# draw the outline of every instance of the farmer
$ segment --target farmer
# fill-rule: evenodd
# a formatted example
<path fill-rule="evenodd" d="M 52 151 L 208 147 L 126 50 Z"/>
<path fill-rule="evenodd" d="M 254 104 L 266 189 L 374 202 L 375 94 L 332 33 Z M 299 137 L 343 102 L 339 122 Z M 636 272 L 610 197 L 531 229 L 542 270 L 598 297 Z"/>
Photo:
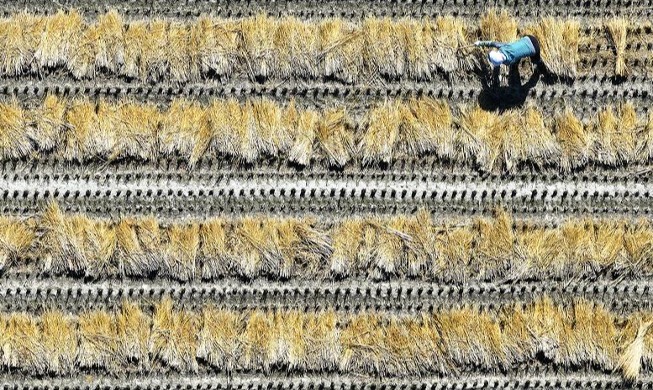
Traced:
<path fill-rule="evenodd" d="M 522 58 L 530 57 L 533 64 L 537 64 L 539 69 L 541 64 L 540 51 L 540 46 L 538 41 L 534 36 L 528 35 L 510 43 L 503 43 L 492 41 L 478 41 L 473 44 L 479 47 L 491 47 L 499 50 L 493 50 L 488 53 L 488 59 L 493 68 L 503 65 L 511 66 L 518 65 Z"/>
<path fill-rule="evenodd" d="M 483 74 L 481 79 L 483 87 L 478 99 L 482 108 L 490 110 L 503 109 L 523 106 L 532 88 L 536 86 L 542 76 L 547 76 L 548 72 L 540 57 L 540 46 L 538 41 L 535 37 L 528 35 L 510 43 L 503 43 L 491 41 L 478 41 L 474 43 L 475 46 L 492 48 L 487 57 L 492 67 L 491 75 Z M 531 63 L 537 66 L 525 84 L 521 78 L 519 68 L 520 60 L 526 57 L 531 57 Z M 508 69 L 507 85 L 501 81 L 506 76 L 501 74 L 501 65 L 506 65 Z"/>

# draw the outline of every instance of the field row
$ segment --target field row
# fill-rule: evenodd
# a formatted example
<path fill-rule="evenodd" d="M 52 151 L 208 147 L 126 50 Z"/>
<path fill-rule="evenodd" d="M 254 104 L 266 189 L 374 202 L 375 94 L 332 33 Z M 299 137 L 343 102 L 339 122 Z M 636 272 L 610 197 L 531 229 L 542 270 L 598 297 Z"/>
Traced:
<path fill-rule="evenodd" d="M 409 183 L 384 182 L 374 186 L 356 184 L 353 189 L 351 182 L 339 182 L 327 187 L 313 187 L 306 189 L 301 183 L 280 185 L 276 190 L 269 187 L 261 188 L 252 183 L 242 190 L 235 186 L 194 186 L 188 189 L 165 186 L 172 183 L 141 182 L 136 185 L 121 185 L 120 189 L 111 188 L 114 181 L 100 186 L 80 184 L 76 181 L 69 184 L 33 182 L 28 185 L 9 183 L 10 190 L 0 192 L 2 203 L 0 211 L 7 216 L 23 216 L 38 213 L 55 200 L 66 210 L 102 218 L 111 215 L 148 216 L 154 214 L 164 219 L 188 217 L 203 218 L 208 215 L 245 216 L 268 214 L 302 218 L 319 216 L 330 219 L 357 216 L 411 214 L 420 208 L 427 208 L 433 214 L 444 217 L 471 217 L 491 214 L 498 206 L 508 210 L 517 217 L 559 221 L 569 217 L 583 218 L 588 215 L 609 218 L 644 218 L 653 216 L 652 193 L 645 183 L 632 188 L 622 182 L 597 186 L 593 183 L 580 183 L 576 185 L 557 184 L 553 186 L 542 183 L 531 186 L 518 182 L 514 184 L 497 186 L 482 184 L 472 186 L 459 183 L 452 185 L 440 185 L 433 189 L 425 189 L 427 184 L 414 182 L 423 188 L 417 190 L 388 188 L 396 184 L 404 186 Z"/>
<path fill-rule="evenodd" d="M 38 316 L 18 312 L 0 314 L 2 357 L 0 366 L 5 370 L 22 371 L 34 374 L 69 374 L 80 369 L 101 369 L 117 375 L 125 370 L 147 372 L 163 365 L 180 372 L 197 372 L 202 365 L 224 372 L 241 372 L 265 370 L 353 373 L 386 376 L 404 376 L 428 373 L 450 374 L 462 371 L 486 370 L 493 371 L 529 364 L 567 368 L 592 366 L 606 372 L 620 371 L 627 380 L 637 379 L 642 363 L 647 367 L 653 360 L 650 351 L 653 336 L 645 334 L 651 324 L 651 313 L 643 312 L 623 318 L 594 303 L 581 300 L 562 307 L 545 298 L 526 305 L 505 305 L 497 313 L 481 311 L 472 307 L 430 313 L 426 312 L 402 316 L 366 312 L 344 315 L 328 311 L 312 313 L 293 311 L 225 311 L 207 306 L 198 311 L 175 310 L 170 300 L 166 299 L 156 304 L 151 316 L 135 305 L 126 302 L 117 312 L 91 311 L 73 317 L 55 310 Z"/>
<path fill-rule="evenodd" d="M 428 390 L 439 390 L 487 388 L 499 389 L 506 388 L 518 390 L 541 389 L 579 390 L 586 389 L 621 390 L 625 385 L 619 373 L 584 375 L 571 372 L 562 373 L 551 370 L 544 372 L 533 369 L 526 368 L 518 372 L 509 374 L 467 375 L 457 377 L 423 376 L 416 378 L 373 378 L 328 376 L 323 374 L 310 374 L 295 378 L 291 377 L 278 377 L 266 376 L 265 380 L 253 375 L 243 374 L 228 375 L 222 374 L 208 374 L 204 376 L 188 375 L 180 375 L 170 378 L 163 386 L 158 376 L 132 376 L 126 380 L 103 376 L 88 377 L 83 379 L 57 378 L 34 378 L 17 380 L 13 385 L 13 390 L 55 390 L 66 387 L 70 390 L 104 390 L 108 388 L 121 388 L 132 387 L 138 390 L 211 390 L 263 390 L 272 388 L 282 390 L 301 390 L 335 388 L 343 390 L 374 389 L 383 388 L 387 390 L 405 390 L 413 386 Z M 653 376 L 645 374 L 639 376 L 637 381 L 628 384 L 630 389 L 649 389 L 653 384 Z"/>
<path fill-rule="evenodd" d="M 55 309 L 72 315 L 95 310 L 116 311 L 126 301 L 144 305 L 169 297 L 180 310 L 197 311 L 210 304 L 220 310 L 246 311 L 261 310 L 294 310 L 306 312 L 331 311 L 341 314 L 353 314 L 361 312 L 389 313 L 399 315 L 458 309 L 471 306 L 479 310 L 492 311 L 507 305 L 528 304 L 546 297 L 560 304 L 566 304 L 582 298 L 601 305 L 615 314 L 624 317 L 653 309 L 653 282 L 640 279 L 622 280 L 616 284 L 607 277 L 600 280 L 584 281 L 562 281 L 498 283 L 471 282 L 463 284 L 446 284 L 414 280 L 371 281 L 358 279 L 330 280 L 297 280 L 290 283 L 284 281 L 252 280 L 247 283 L 233 278 L 220 281 L 196 281 L 189 283 L 165 279 L 143 281 L 136 279 L 84 281 L 68 276 L 57 277 L 23 274 L 4 281 L 0 287 L 0 312 L 28 312 L 38 315 Z"/>
<path fill-rule="evenodd" d="M 629 24 L 625 19 L 593 20 L 582 25 L 571 19 L 544 18 L 522 25 L 507 13 L 490 10 L 475 23 L 449 16 L 432 19 L 409 19 L 367 18 L 358 23 L 335 18 L 313 21 L 303 21 L 289 17 L 275 18 L 261 15 L 242 19 L 222 19 L 203 17 L 183 22 L 166 19 L 126 22 L 114 11 L 99 16 L 95 22 L 87 22 L 75 11 L 45 17 L 21 13 L 0 20 L 1 76 L 50 75 L 57 69 L 63 69 L 76 79 L 99 78 L 110 75 L 147 82 L 171 81 L 183 83 L 207 78 L 223 80 L 235 76 L 258 82 L 270 79 L 324 80 L 354 83 L 379 78 L 387 81 L 406 80 L 428 81 L 440 74 L 450 77 L 486 70 L 484 50 L 473 49 L 471 43 L 478 39 L 486 40 L 513 41 L 520 35 L 532 34 L 540 40 L 542 56 L 549 71 L 562 78 L 575 78 L 581 58 L 590 63 L 593 59 L 614 61 L 611 76 L 627 76 L 626 59 L 646 72 L 648 66 L 635 61 L 652 44 L 650 24 Z"/>
<path fill-rule="evenodd" d="M 631 101 L 638 114 L 648 114 L 649 97 L 653 95 L 653 85 L 645 76 L 631 76 L 619 82 L 601 75 L 594 75 L 590 77 L 580 77 L 573 84 L 555 83 L 540 77 L 540 81 L 533 89 L 505 86 L 488 88 L 478 81 L 468 80 L 450 84 L 441 80 L 428 83 L 372 83 L 365 85 L 346 85 L 321 82 L 288 81 L 280 84 L 271 82 L 261 83 L 238 81 L 219 82 L 215 80 L 205 80 L 200 83 L 179 84 L 161 83 L 154 85 L 139 82 L 131 83 L 112 78 L 103 80 L 88 80 L 73 82 L 62 80 L 6 80 L 0 83 L 0 102 L 7 103 L 14 99 L 21 101 L 24 107 L 33 107 L 41 104 L 46 97 L 52 95 L 65 100 L 90 100 L 123 101 L 153 104 L 168 107 L 173 100 L 183 99 L 190 100 L 205 106 L 217 99 L 234 99 L 242 103 L 257 98 L 270 99 L 283 106 L 294 100 L 296 106 L 319 111 L 337 107 L 346 110 L 350 115 L 361 116 L 376 105 L 387 100 L 402 101 L 413 99 L 428 98 L 445 100 L 451 106 L 477 103 L 486 111 L 501 111 L 532 104 L 546 117 L 550 118 L 570 107 L 576 116 L 583 121 L 589 120 L 607 106 Z"/>
<path fill-rule="evenodd" d="M 0 160 L 6 160 L 57 156 L 65 160 L 78 161 L 124 159 L 155 160 L 161 157 L 181 157 L 193 165 L 204 156 L 219 156 L 231 159 L 236 163 L 251 163 L 273 157 L 303 166 L 323 162 L 332 167 L 389 163 L 395 160 L 431 156 L 488 171 L 516 171 L 523 165 L 557 168 L 565 172 L 592 164 L 619 166 L 648 163 L 653 155 L 653 116 L 638 115 L 632 104 L 624 103 L 617 108 L 605 107 L 591 120 L 584 123 L 568 109 L 548 119 L 533 106 L 497 114 L 477 107 L 462 106 L 453 111 L 445 101 L 426 98 L 405 101 L 389 100 L 370 109 L 361 117 L 349 114 L 344 108 L 332 108 L 321 111 L 301 108 L 292 102 L 282 105 L 266 99 L 255 99 L 242 103 L 235 100 L 213 100 L 206 105 L 179 98 L 166 108 L 124 100 L 119 102 L 62 99 L 49 95 L 36 107 L 23 107 L 15 101 L 0 104 Z"/>
<path fill-rule="evenodd" d="M 324 1 L 294 0 L 290 2 L 234 1 L 216 3 L 212 1 L 156 1 L 134 0 L 127 2 L 88 0 L 63 0 L 55 3 L 41 0 L 23 0 L 17 3 L 0 4 L 0 11 L 6 15 L 25 9 L 41 14 L 51 14 L 62 8 L 75 8 L 85 15 L 94 16 L 116 8 L 131 19 L 146 17 L 168 17 L 181 19 L 195 17 L 206 14 L 222 17 L 246 17 L 260 14 L 292 16 L 304 19 L 315 19 L 333 17 L 339 17 L 349 19 L 360 19 L 371 15 L 379 17 L 435 17 L 443 15 L 451 15 L 469 18 L 475 18 L 484 13 L 488 7 L 495 6 L 509 10 L 521 18 L 532 18 L 546 16 L 592 18 L 608 17 L 616 15 L 634 19 L 646 19 L 650 17 L 653 4 L 650 0 L 641 1 L 623 0 L 546 0 L 534 1 L 500 0 L 489 1 L 479 0 L 465 0 L 353 1 Z"/>
<path fill-rule="evenodd" d="M 320 222 L 318 218 L 228 217 L 188 221 L 161 222 L 152 217 L 126 217 L 115 221 L 78 214 L 65 214 L 57 206 L 53 205 L 37 217 L 26 219 L 7 217 L 0 219 L 0 267 L 9 273 L 27 268 L 48 275 L 69 275 L 100 279 L 119 277 L 141 278 L 155 276 L 183 281 L 194 280 L 218 280 L 224 277 L 286 279 L 363 278 L 377 280 L 406 278 L 451 283 L 474 281 L 494 282 L 504 280 L 557 280 L 596 279 L 607 273 L 633 278 L 650 275 L 653 270 L 653 261 L 650 254 L 653 244 L 653 227 L 646 221 L 567 219 L 557 227 L 546 227 L 521 223 L 515 227 L 509 215 L 500 212 L 493 218 L 478 218 L 471 222 L 434 222 L 426 211 L 411 215 L 351 217 L 335 222 Z"/>
<path fill-rule="evenodd" d="M 167 80 L 185 82 L 210 78 L 225 79 L 237 74 L 253 81 L 298 79 L 303 80 L 322 79 L 353 83 L 380 77 L 387 80 L 430 80 L 434 74 L 443 73 L 453 76 L 487 67 L 484 52 L 471 48 L 470 44 L 478 39 L 514 40 L 520 34 L 532 34 L 539 39 L 542 49 L 542 57 L 549 71 L 560 77 L 574 78 L 577 73 L 579 43 L 592 40 L 597 32 L 603 41 L 608 37 L 616 56 L 615 75 L 622 76 L 627 73 L 623 63 L 627 47 L 634 47 L 637 39 L 629 46 L 628 31 L 638 35 L 651 30 L 649 25 L 629 26 L 625 19 L 613 19 L 581 31 L 581 23 L 570 19 L 544 18 L 522 26 L 507 13 L 491 10 L 472 26 L 462 19 L 449 16 L 430 19 L 392 19 L 367 18 L 360 22 L 351 22 L 338 18 L 315 21 L 303 21 L 290 17 L 276 18 L 261 16 L 239 19 L 214 19 L 206 17 L 181 22 L 168 19 L 126 22 L 114 11 L 101 15 L 93 22 L 86 22 L 77 11 L 62 12 L 49 16 L 39 16 L 21 13 L 0 20 L 0 75 L 13 77 L 29 74 L 46 74 L 55 69 L 63 69 L 77 79 L 101 77 L 108 74 L 152 82 Z"/>

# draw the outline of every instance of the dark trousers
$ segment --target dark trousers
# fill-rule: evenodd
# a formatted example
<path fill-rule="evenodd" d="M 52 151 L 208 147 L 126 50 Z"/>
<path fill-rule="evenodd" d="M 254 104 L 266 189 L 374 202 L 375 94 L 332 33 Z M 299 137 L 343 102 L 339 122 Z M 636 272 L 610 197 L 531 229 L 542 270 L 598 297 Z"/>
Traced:
<path fill-rule="evenodd" d="M 540 50 L 540 46 L 539 42 L 536 37 L 535 37 L 531 35 L 526 35 L 530 40 L 535 50 L 535 55 L 531 57 L 532 62 L 539 65 L 541 61 Z"/>

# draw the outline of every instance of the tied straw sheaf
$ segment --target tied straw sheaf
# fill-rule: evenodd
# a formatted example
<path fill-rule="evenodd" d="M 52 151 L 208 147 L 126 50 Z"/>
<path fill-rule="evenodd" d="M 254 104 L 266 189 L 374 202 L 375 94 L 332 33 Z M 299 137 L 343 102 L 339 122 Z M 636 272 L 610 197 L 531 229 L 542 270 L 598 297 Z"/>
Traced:
<path fill-rule="evenodd" d="M 381 280 L 404 278 L 450 283 L 514 280 L 597 280 L 611 274 L 634 278 L 650 276 L 653 271 L 653 227 L 649 221 L 627 221 L 572 218 L 553 228 L 524 222 L 518 224 L 506 213 L 499 210 L 494 218 L 479 218 L 472 222 L 459 223 L 454 220 L 436 223 L 424 209 L 415 215 L 352 217 L 326 223 L 312 218 L 290 218 L 259 216 L 236 218 L 209 218 L 200 220 L 163 223 L 152 217 L 125 217 L 115 220 L 63 213 L 55 203 L 40 215 L 32 218 L 0 217 L 0 268 L 7 272 L 30 267 L 45 275 L 66 275 L 100 279 L 120 277 L 142 278 L 155 276 L 180 280 L 218 280 L 226 277 L 251 279 L 259 277 L 285 280 L 291 278 L 315 280 L 350 278 Z"/>

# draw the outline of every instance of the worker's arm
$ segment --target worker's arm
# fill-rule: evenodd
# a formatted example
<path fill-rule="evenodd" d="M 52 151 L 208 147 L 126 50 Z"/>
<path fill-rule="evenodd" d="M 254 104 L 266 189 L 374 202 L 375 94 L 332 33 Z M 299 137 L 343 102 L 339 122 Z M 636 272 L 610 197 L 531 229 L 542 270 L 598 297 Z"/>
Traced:
<path fill-rule="evenodd" d="M 477 41 L 473 44 L 476 46 L 483 47 L 488 47 L 497 48 L 497 49 L 505 45 L 505 43 L 498 42 L 494 41 Z"/>
<path fill-rule="evenodd" d="M 492 41 L 477 41 L 473 43 L 475 46 L 484 47 L 493 47 L 498 49 L 499 48 L 502 46 L 505 46 L 505 43 L 498 42 Z"/>

